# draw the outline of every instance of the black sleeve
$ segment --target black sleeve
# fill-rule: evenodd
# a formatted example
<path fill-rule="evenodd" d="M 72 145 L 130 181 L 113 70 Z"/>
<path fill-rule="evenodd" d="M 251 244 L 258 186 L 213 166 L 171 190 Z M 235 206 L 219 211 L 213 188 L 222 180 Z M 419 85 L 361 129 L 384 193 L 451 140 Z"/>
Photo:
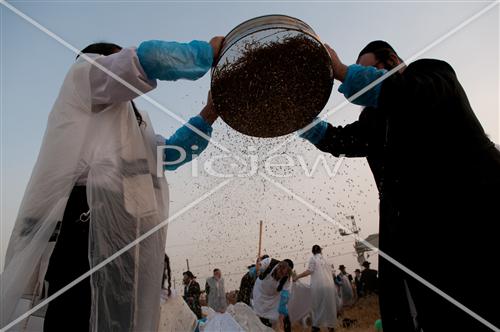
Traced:
<path fill-rule="evenodd" d="M 208 283 L 209 282 L 206 282 L 205 289 L 205 293 L 208 295 L 210 291 L 210 287 Z"/>
<path fill-rule="evenodd" d="M 335 127 L 329 124 L 326 132 L 323 138 L 316 146 L 321 151 L 330 153 L 335 156 L 338 157 L 342 155 L 348 157 L 366 157 L 368 153 L 369 141 L 371 127 L 372 115 L 371 113 L 377 112 L 377 109 L 371 108 L 365 108 L 361 114 L 358 121 L 354 122 L 343 127 L 339 126 Z"/>

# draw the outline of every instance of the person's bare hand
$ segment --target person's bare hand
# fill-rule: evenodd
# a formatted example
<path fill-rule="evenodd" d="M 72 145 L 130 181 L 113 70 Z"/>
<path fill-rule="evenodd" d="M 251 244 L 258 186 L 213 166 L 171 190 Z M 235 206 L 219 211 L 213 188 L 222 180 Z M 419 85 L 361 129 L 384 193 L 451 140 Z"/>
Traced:
<path fill-rule="evenodd" d="M 215 110 L 212 99 L 210 90 L 208 93 L 207 99 L 207 103 L 200 113 L 200 117 L 201 115 L 205 121 L 210 124 L 210 125 L 214 123 L 218 117 L 218 115 Z"/>
<path fill-rule="evenodd" d="M 214 36 L 209 42 L 212 47 L 213 51 L 213 56 L 214 60 L 213 63 L 215 64 L 220 54 L 220 51 L 222 47 L 224 40 L 225 37 L 221 36 Z"/>
<path fill-rule="evenodd" d="M 343 64 L 335 51 L 328 44 L 324 44 L 329 54 L 332 61 L 332 62 L 334 77 L 336 79 L 343 82 L 347 73 L 347 66 Z"/>

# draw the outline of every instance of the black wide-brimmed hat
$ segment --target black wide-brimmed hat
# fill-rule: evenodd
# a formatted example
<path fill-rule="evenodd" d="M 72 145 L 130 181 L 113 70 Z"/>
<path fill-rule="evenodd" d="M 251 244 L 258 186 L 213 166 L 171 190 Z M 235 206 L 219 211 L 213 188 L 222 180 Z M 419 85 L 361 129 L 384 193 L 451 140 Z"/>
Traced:
<path fill-rule="evenodd" d="M 338 269 L 339 267 L 339 270 L 344 270 L 346 267 L 343 265 L 339 265 Z"/>
<path fill-rule="evenodd" d="M 364 261 L 362 264 L 362 266 L 367 267 L 369 267 L 371 263 L 367 261 Z"/>
<path fill-rule="evenodd" d="M 183 275 L 186 275 L 190 278 L 194 279 L 197 277 L 195 276 L 194 276 L 192 272 L 188 270 L 188 271 L 183 272 Z"/>

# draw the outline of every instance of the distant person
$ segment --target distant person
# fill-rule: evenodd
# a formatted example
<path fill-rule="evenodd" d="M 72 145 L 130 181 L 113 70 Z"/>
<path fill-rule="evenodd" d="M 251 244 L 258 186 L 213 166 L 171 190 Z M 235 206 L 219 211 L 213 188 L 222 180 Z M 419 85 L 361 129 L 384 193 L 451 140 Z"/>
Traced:
<path fill-rule="evenodd" d="M 332 274 L 336 292 L 336 303 L 337 317 L 338 317 L 343 314 L 343 304 L 341 294 L 341 290 L 340 285 L 341 287 L 341 281 L 339 277 L 338 279 L 333 263 L 331 266 L 332 270 Z"/>
<path fill-rule="evenodd" d="M 205 290 L 207 297 L 208 306 L 214 310 L 214 311 L 222 313 L 225 312 L 227 305 L 224 283 L 224 279 L 222 278 L 222 274 L 220 269 L 217 268 L 213 270 L 213 276 L 206 280 Z"/>
<path fill-rule="evenodd" d="M 340 290 L 342 301 L 343 306 L 349 306 L 353 304 L 354 302 L 354 294 L 352 284 L 352 276 L 349 274 L 347 274 L 346 269 L 344 265 L 340 265 L 339 268 L 340 272 L 337 277 L 338 277 L 339 282 L 340 286 Z"/>
<path fill-rule="evenodd" d="M 370 262 L 366 261 L 364 261 L 361 265 L 365 268 L 364 269 L 361 273 L 361 282 L 363 285 L 365 294 L 369 294 L 376 293 L 378 294 L 378 274 L 377 270 L 374 270 L 370 268 Z"/>
<path fill-rule="evenodd" d="M 278 324 L 280 316 L 279 310 L 280 308 L 280 302 L 284 300 L 282 293 L 283 290 L 289 291 L 291 287 L 291 277 L 293 266 L 293 262 L 288 259 L 281 261 L 270 258 L 266 258 L 260 262 L 259 275 L 255 283 L 253 291 L 253 309 L 263 324 L 269 327 Z"/>
<path fill-rule="evenodd" d="M 171 274 L 170 261 L 169 256 L 165 253 L 164 260 L 164 266 L 161 289 L 167 290 L 168 297 L 172 294 L 171 287 Z M 166 281 L 167 282 L 167 286 L 165 288 L 165 286 Z"/>
<path fill-rule="evenodd" d="M 311 281 L 312 311 L 312 332 L 319 332 L 321 327 L 327 327 L 329 331 L 334 331 L 337 321 L 337 293 L 333 278 L 332 277 L 332 270 L 322 255 L 322 248 L 318 245 L 314 245 L 312 248 L 312 252 L 313 256 L 310 258 L 307 270 L 296 276 L 294 281 L 307 276 L 311 276 Z"/>
<path fill-rule="evenodd" d="M 190 308 L 197 317 L 198 319 L 202 319 L 202 314 L 200 302 L 200 296 L 201 292 L 200 287 L 197 281 L 195 280 L 196 278 L 191 271 L 187 271 L 183 273 L 184 295 L 184 299 Z"/>
<path fill-rule="evenodd" d="M 253 265 L 248 266 L 248 271 L 241 279 L 239 291 L 237 297 L 237 302 L 242 302 L 250 306 L 251 304 L 251 298 L 254 285 L 256 278 L 256 273 L 255 264 L 251 264 Z"/>
<path fill-rule="evenodd" d="M 251 306 L 251 301 L 252 297 L 253 289 L 258 273 L 257 269 L 257 265 L 260 267 L 262 261 L 268 259 L 270 255 L 264 255 L 257 259 L 256 264 L 253 264 L 247 267 L 248 271 L 242 278 L 240 283 L 240 287 L 237 298 L 237 302 L 242 302 L 250 306 Z"/>
<path fill-rule="evenodd" d="M 364 296 L 364 289 L 363 285 L 361 281 L 361 273 L 360 269 L 355 269 L 354 283 L 356 290 L 356 294 L 358 298 L 360 298 Z"/>
<path fill-rule="evenodd" d="M 183 298 L 178 295 L 175 289 L 171 289 L 171 271 L 169 258 L 165 253 L 164 266 L 164 272 L 162 280 L 162 288 L 160 294 L 160 314 L 158 328 L 156 331 L 160 332 L 175 331 L 193 331 L 197 325 L 198 319 L 189 306 L 185 302 Z"/>

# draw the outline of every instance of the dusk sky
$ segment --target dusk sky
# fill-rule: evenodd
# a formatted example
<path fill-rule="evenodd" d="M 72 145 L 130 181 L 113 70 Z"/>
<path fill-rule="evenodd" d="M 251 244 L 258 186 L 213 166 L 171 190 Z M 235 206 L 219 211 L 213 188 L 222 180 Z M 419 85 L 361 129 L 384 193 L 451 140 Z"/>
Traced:
<path fill-rule="evenodd" d="M 493 2 L 490 1 L 459 2 L 433 1 L 254 1 L 9 1 L 17 8 L 77 48 L 99 41 L 114 42 L 125 47 L 139 45 L 141 41 L 152 39 L 183 41 L 208 40 L 215 35 L 224 35 L 244 20 L 267 14 L 284 14 L 296 17 L 308 23 L 324 42 L 332 46 L 347 65 L 353 63 L 360 50 L 371 40 L 382 39 L 390 42 L 403 59 L 411 57 Z M 264 251 L 278 258 L 292 258 L 296 263 L 298 272 L 303 272 L 312 245 L 317 243 L 325 247 L 325 258 L 334 265 L 345 264 L 350 273 L 358 267 L 353 252 L 353 238 L 339 235 L 338 228 L 279 188 L 259 176 L 245 178 L 234 178 L 228 185 L 181 216 L 168 228 L 167 253 L 171 256 L 177 287 L 188 258 L 192 270 L 201 279 L 210 275 L 213 268 L 219 267 L 226 276 L 230 290 L 236 287 L 247 266 L 253 262 L 257 254 L 258 222 L 264 220 Z M 1 43 L 0 48 L 1 99 L 1 270 L 8 241 L 22 197 L 38 154 L 50 110 L 67 71 L 75 60 L 75 54 L 0 4 Z M 300 163 L 304 159 L 311 168 L 317 157 L 322 155 L 332 169 L 339 159 L 321 153 L 307 142 L 297 138 L 279 152 L 278 160 L 286 153 L 296 162 L 284 173 L 288 177 L 274 179 L 335 220 L 345 224 L 353 214 L 363 237 L 378 232 L 378 196 L 372 176 L 364 159 L 345 160 L 334 177 L 329 177 L 320 162 L 317 172 L 310 176 L 306 175 Z M 499 88 L 499 6 L 498 5 L 417 58 L 441 58 L 453 66 L 483 127 L 494 142 L 500 143 Z M 198 113 L 205 102 L 210 83 L 210 74 L 197 81 L 161 82 L 149 96 L 186 120 Z M 165 173 L 170 186 L 171 215 L 226 179 L 210 177 L 203 169 L 198 176 L 192 176 L 192 166 L 186 165 L 176 171 Z M 255 146 L 251 153 L 260 158 L 269 150 L 287 138 L 265 139 L 248 138 L 232 130 L 219 119 L 214 126 L 214 138 L 233 151 L 248 152 L 248 146 Z M 169 137 L 181 124 L 140 97 L 137 102 L 139 108 L 148 111 L 156 132 Z M 361 108 L 347 105 L 328 119 L 333 124 L 344 125 L 357 119 Z M 221 151 L 210 145 L 197 162 L 200 169 Z M 326 111 L 345 101 L 344 97 L 335 91 L 340 83 L 336 82 Z M 422 133 L 433 118 L 421 119 Z M 373 256 L 368 259 L 376 265 L 377 259 Z M 481 236 L 474 231 L 471 236 Z"/>

